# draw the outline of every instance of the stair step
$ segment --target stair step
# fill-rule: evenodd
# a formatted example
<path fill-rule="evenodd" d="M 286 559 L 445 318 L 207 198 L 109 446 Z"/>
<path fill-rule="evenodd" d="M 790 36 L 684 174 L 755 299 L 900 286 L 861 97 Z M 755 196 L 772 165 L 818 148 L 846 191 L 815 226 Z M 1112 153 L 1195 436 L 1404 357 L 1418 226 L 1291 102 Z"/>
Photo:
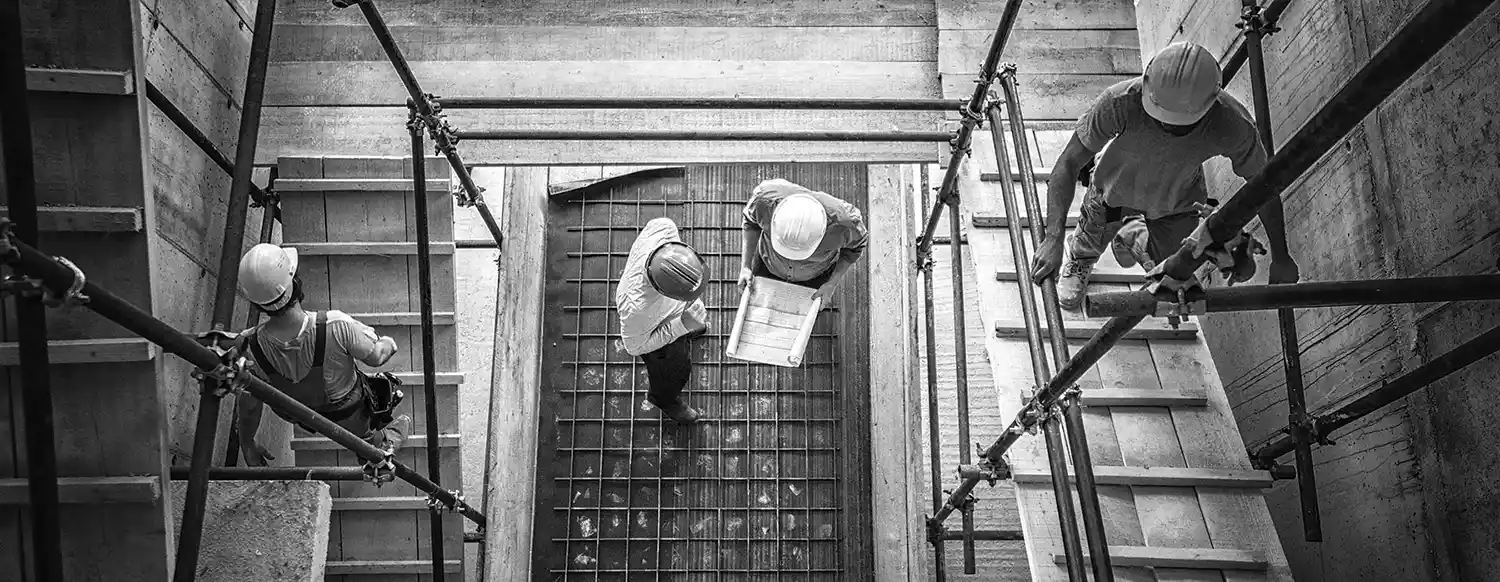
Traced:
<path fill-rule="evenodd" d="M 1143 321 L 1125 335 L 1123 339 L 1192 339 L 1197 336 L 1198 327 L 1193 320 L 1182 321 L 1176 330 L 1164 319 L 1151 318 Z M 1092 318 L 1092 319 L 1064 321 L 1065 337 L 1069 339 L 1090 339 L 1109 320 L 1104 318 Z M 1026 338 L 1026 329 L 1022 321 L 1002 321 L 996 321 L 995 329 L 996 337 L 1009 338 Z M 1044 324 L 1041 330 L 1043 338 L 1050 338 L 1050 330 Z"/>
<path fill-rule="evenodd" d="M 143 228 L 142 210 L 135 208 L 127 208 L 75 206 L 71 207 L 38 207 L 38 229 L 42 232 L 140 232 Z M 8 216 L 8 209 L 0 209 L 0 216 Z"/>
<path fill-rule="evenodd" d="M 26 84 L 29 91 L 127 96 L 136 94 L 135 77 L 133 71 L 58 69 L 27 67 L 26 72 Z"/>
<path fill-rule="evenodd" d="M 1084 406 L 1167 407 L 1196 407 L 1207 406 L 1207 396 L 1184 394 L 1166 390 L 1154 389 L 1083 389 L 1081 393 L 1081 401 Z M 1030 398 L 1030 393 L 1024 395 Z"/>
<path fill-rule="evenodd" d="M 421 325 L 421 312 L 382 312 L 380 313 L 350 313 L 349 315 L 362 323 L 372 326 L 416 326 Z M 433 325 L 455 325 L 455 312 L 433 312 Z"/>
<path fill-rule="evenodd" d="M 50 364 L 79 364 L 133 362 L 144 362 L 153 360 L 157 355 L 159 350 L 156 345 L 147 340 L 139 338 L 105 338 L 107 339 L 52 340 L 48 341 L 48 359 Z M 18 342 L 2 342 L 0 346 L 0 366 L 16 366 L 20 363 Z"/>
<path fill-rule="evenodd" d="M 983 182 L 997 182 L 1002 181 L 1003 174 L 997 171 L 985 171 L 980 173 L 980 180 Z M 1036 181 L 1050 181 L 1051 168 L 1034 168 L 1033 176 Z M 1018 181 L 1022 178 L 1019 172 L 1013 171 L 1009 174 L 1013 181 Z"/>
<path fill-rule="evenodd" d="M 1268 471 L 1247 469 L 1096 466 L 1093 469 L 1097 484 L 1105 485 L 1160 486 L 1175 487 L 1266 488 L 1272 486 L 1274 480 Z M 1052 478 L 1050 471 L 1046 468 L 1014 468 L 1012 474 L 1016 483 L 1050 483 Z"/>
<path fill-rule="evenodd" d="M 423 497 L 402 496 L 400 497 L 356 497 L 336 498 L 332 500 L 332 510 L 337 511 L 366 511 L 389 510 L 428 510 L 427 498 Z"/>
<path fill-rule="evenodd" d="M 328 561 L 325 566 L 324 571 L 325 576 L 348 575 L 414 574 L 431 574 L 433 564 L 431 560 L 388 560 L 384 561 L 368 560 L 347 560 L 345 561 Z M 462 562 L 458 560 L 443 560 L 444 572 L 449 573 L 460 573 L 462 569 Z"/>
<path fill-rule="evenodd" d="M 1089 283 L 1141 284 L 1145 282 L 1145 272 L 1137 268 L 1129 271 L 1119 270 L 1103 267 L 1098 267 L 1090 274 Z M 996 281 L 1014 282 L 1019 280 L 1019 274 L 1012 271 L 996 271 Z"/>
<path fill-rule="evenodd" d="M 413 190 L 414 180 L 410 178 L 379 179 L 375 178 L 347 179 L 284 178 L 276 180 L 276 190 L 283 193 L 296 192 L 323 192 L 346 191 L 379 192 L 409 192 Z M 428 193 L 444 193 L 450 190 L 450 182 L 446 179 L 429 179 L 425 182 Z"/>
<path fill-rule="evenodd" d="M 58 479 L 58 494 L 60 503 L 71 504 L 143 503 L 154 503 L 161 498 L 161 480 L 156 476 L 128 476 L 124 477 L 63 477 Z M 28 479 L 0 479 L 0 505 L 26 505 L 30 502 Z"/>
<path fill-rule="evenodd" d="M 354 255 L 417 255 L 417 242 L 381 242 L 377 243 L 359 242 L 337 242 L 335 243 L 293 243 L 285 245 L 297 249 L 300 254 L 311 256 Z M 430 244 L 430 255 L 454 255 L 455 244 L 451 242 Z"/>
<path fill-rule="evenodd" d="M 463 372 L 440 372 L 435 375 L 435 381 L 437 385 L 444 386 L 456 386 L 464 383 L 465 375 Z M 424 374 L 420 371 L 414 372 L 402 372 L 392 373 L 405 385 L 420 384 L 424 382 Z"/>
<path fill-rule="evenodd" d="M 1009 218 L 1003 214 L 993 213 L 985 213 L 977 212 L 972 215 L 971 220 L 972 226 L 980 228 L 1008 228 L 1011 222 Z M 1080 219 L 1079 215 L 1069 215 L 1066 226 L 1070 228 L 1075 227 Z M 1021 227 L 1031 227 L 1031 222 L 1030 217 L 1026 216 L 1022 216 L 1019 220 Z"/>
<path fill-rule="evenodd" d="M 326 437 L 295 437 L 291 439 L 291 447 L 294 451 L 299 450 L 341 450 L 345 448 Z M 421 448 L 425 449 L 427 436 L 423 434 L 408 435 L 403 445 L 403 449 L 416 448 Z M 444 434 L 439 436 L 439 448 L 458 448 L 461 434 Z"/>
<path fill-rule="evenodd" d="M 1264 552 L 1238 549 L 1196 548 L 1177 548 L 1109 545 L 1108 549 L 1112 565 L 1118 567 L 1144 567 L 1217 570 L 1251 570 L 1262 571 L 1268 569 L 1268 563 Z M 1055 564 L 1066 564 L 1066 553 L 1056 549 L 1051 551 Z M 1084 561 L 1088 562 L 1090 558 L 1085 551 Z"/>

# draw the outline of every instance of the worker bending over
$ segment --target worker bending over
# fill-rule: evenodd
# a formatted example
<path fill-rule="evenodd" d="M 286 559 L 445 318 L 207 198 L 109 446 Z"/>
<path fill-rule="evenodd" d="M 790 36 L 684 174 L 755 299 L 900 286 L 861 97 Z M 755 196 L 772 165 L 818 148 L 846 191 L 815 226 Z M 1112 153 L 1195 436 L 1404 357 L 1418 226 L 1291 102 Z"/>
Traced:
<path fill-rule="evenodd" d="M 782 179 L 772 179 L 760 183 L 754 190 L 744 209 L 742 265 L 737 284 L 743 290 L 758 276 L 766 276 L 816 289 L 812 298 L 827 301 L 838 287 L 848 269 L 860 258 L 867 244 L 868 234 L 860 211 L 851 204 L 822 192 L 816 192 Z"/>
<path fill-rule="evenodd" d="M 616 290 L 616 303 L 624 351 L 641 358 L 647 370 L 649 386 L 647 400 L 678 423 L 691 424 L 700 419 L 700 413 L 683 402 L 680 395 L 691 376 L 693 367 L 689 341 L 707 332 L 707 311 L 699 297 L 704 293 L 708 279 L 704 263 L 696 251 L 681 240 L 677 226 L 668 218 L 656 218 L 647 223 L 633 244 Z"/>
<path fill-rule="evenodd" d="M 378 448 L 392 455 L 404 441 L 412 421 L 406 414 L 392 420 L 389 414 L 399 400 L 391 375 L 368 376 L 357 367 L 357 362 L 372 366 L 384 365 L 399 349 L 393 338 L 376 336 L 374 330 L 340 311 L 308 312 L 302 308 L 302 282 L 297 275 L 298 257 L 296 249 L 261 243 L 254 246 L 241 259 L 238 281 L 242 291 L 268 318 L 260 324 L 240 334 L 239 352 L 255 364 L 250 370 L 271 385 Z M 264 403 L 246 392 L 238 396 L 238 422 L 242 450 L 248 466 L 263 466 L 271 457 L 256 439 Z M 292 424 L 301 424 L 278 409 L 276 413 Z"/>
<path fill-rule="evenodd" d="M 1064 309 L 1077 310 L 1082 304 L 1090 275 L 1103 249 L 1113 241 L 1113 253 L 1124 267 L 1140 264 L 1148 271 L 1177 251 L 1199 225 L 1201 207 L 1208 199 L 1201 164 L 1216 156 L 1228 156 L 1237 175 L 1247 179 L 1259 174 L 1268 162 L 1253 119 L 1242 103 L 1220 89 L 1221 70 L 1210 52 L 1194 43 L 1178 42 L 1163 48 L 1147 65 L 1144 76 L 1120 82 L 1106 89 L 1079 121 L 1074 134 L 1053 167 L 1052 176 L 1075 176 L 1102 150 L 1082 204 L 1077 227 L 1066 240 L 1067 262 L 1063 264 L 1065 222 L 1075 194 L 1072 180 L 1050 180 L 1046 234 L 1032 265 L 1034 281 L 1039 283 L 1062 268 L 1058 284 L 1059 302 Z M 1271 245 L 1270 283 L 1288 283 L 1297 281 L 1297 266 L 1287 252 L 1279 197 L 1261 208 L 1260 215 Z"/>

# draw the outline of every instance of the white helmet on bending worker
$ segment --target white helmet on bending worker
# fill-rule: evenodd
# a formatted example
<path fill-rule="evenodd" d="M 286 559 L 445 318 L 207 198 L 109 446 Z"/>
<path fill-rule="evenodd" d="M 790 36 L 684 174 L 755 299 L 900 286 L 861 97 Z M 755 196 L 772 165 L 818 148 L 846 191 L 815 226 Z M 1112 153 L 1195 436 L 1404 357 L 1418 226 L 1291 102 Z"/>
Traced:
<path fill-rule="evenodd" d="M 251 248 L 242 258 L 239 268 L 239 286 L 249 300 L 268 313 L 277 313 L 301 298 L 300 282 L 295 278 L 298 266 L 298 254 L 295 248 L 283 248 L 269 243 L 260 243 Z"/>
<path fill-rule="evenodd" d="M 1194 43 L 1178 42 L 1165 47 L 1153 57 L 1144 72 L 1142 86 L 1143 93 L 1142 106 L 1148 114 L 1162 123 L 1178 126 L 1191 126 L 1199 122 L 1219 98 L 1221 71 L 1216 60 L 1206 49 Z"/>
<path fill-rule="evenodd" d="M 812 255 L 822 243 L 827 227 L 827 215 L 823 204 L 810 194 L 796 194 L 789 196 L 776 207 L 771 222 L 771 239 L 773 250 L 778 254 L 790 260 L 803 260 Z"/>

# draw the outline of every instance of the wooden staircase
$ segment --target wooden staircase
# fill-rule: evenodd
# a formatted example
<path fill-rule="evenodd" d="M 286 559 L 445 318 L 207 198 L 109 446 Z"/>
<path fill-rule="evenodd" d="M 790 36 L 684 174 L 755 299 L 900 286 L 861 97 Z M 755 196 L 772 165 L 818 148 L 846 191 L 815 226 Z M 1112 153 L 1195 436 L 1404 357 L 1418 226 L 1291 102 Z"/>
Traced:
<path fill-rule="evenodd" d="M 1163 320 L 1148 318 L 1080 380 L 1087 432 L 1113 565 L 1118 580 L 1291 580 L 1287 563 L 1261 492 L 1273 484 L 1267 472 L 1252 470 L 1207 346 L 1191 319 L 1175 330 Z M 962 168 L 963 220 L 967 227 L 968 259 L 979 276 L 979 290 L 969 296 L 979 302 L 984 326 L 996 331 L 986 344 L 994 379 L 1001 392 L 1000 408 L 1006 418 L 1015 417 L 1034 382 L 1021 318 L 1016 268 L 1007 229 L 1028 220 L 1006 220 L 998 179 L 1002 176 L 988 133 L 976 137 L 972 156 Z M 1038 581 L 1067 580 L 1050 471 L 1042 439 L 1024 437 L 1010 453 L 1032 579 Z M 1122 289 L 1142 280 L 1140 269 L 1124 270 L 1107 251 L 1099 263 L 1090 291 Z M 1064 311 L 1069 341 L 1075 352 L 1103 321 Z M 1066 140 L 1067 130 L 1056 130 Z"/>
<path fill-rule="evenodd" d="M 343 311 L 396 340 L 401 350 L 384 366 L 370 371 L 393 371 L 402 380 L 405 399 L 396 412 L 412 416 L 412 431 L 396 459 L 424 474 L 428 473 L 425 403 L 430 396 L 423 387 L 419 284 L 411 158 L 279 158 L 277 189 L 282 198 L 284 244 L 297 248 L 301 257 L 300 270 L 309 309 Z M 431 577 L 431 526 L 426 494 L 399 480 L 378 488 L 366 482 L 331 482 L 334 500 L 326 574 L 330 580 L 416 580 Z M 460 488 L 458 389 L 464 374 L 457 373 L 453 223 L 449 168 L 441 158 L 427 158 L 426 167 L 434 324 L 434 341 L 441 472 L 431 477 L 450 490 Z M 323 438 L 298 431 L 292 442 L 296 466 L 359 466 L 358 456 Z M 463 572 L 463 517 L 447 512 L 443 517 L 445 568 L 451 576 Z"/>

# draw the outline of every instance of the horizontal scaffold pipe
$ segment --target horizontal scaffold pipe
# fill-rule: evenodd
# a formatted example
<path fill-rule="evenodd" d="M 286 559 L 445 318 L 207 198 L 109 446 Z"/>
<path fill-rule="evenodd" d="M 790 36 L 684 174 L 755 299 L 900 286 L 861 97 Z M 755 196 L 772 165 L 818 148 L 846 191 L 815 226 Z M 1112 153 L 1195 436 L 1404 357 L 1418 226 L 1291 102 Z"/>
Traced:
<path fill-rule="evenodd" d="M 630 131 L 548 130 L 480 130 L 456 132 L 460 140 L 477 140 L 608 141 L 833 141 L 856 142 L 949 142 L 953 136 L 951 132 L 931 131 L 850 131 L 842 130 L 820 131 L 739 131 L 735 130 L 703 131 L 648 130 Z"/>
<path fill-rule="evenodd" d="M 444 109 L 714 109 L 737 110 L 764 109 L 888 111 L 956 111 L 963 105 L 963 101 L 947 99 L 848 99 L 729 97 L 649 97 L 627 98 L 600 97 L 564 98 L 536 97 L 505 97 L 491 98 L 449 97 L 437 99 Z"/>
<path fill-rule="evenodd" d="M 1281 309 L 1462 301 L 1500 300 L 1500 274 L 1482 275 L 1306 283 L 1275 285 L 1258 285 L 1208 289 L 1201 294 L 1206 312 L 1231 312 Z M 1160 300 L 1149 291 L 1100 292 L 1088 295 L 1086 312 L 1089 317 L 1112 317 L 1154 314 Z"/>
<path fill-rule="evenodd" d="M 204 371 L 214 371 L 221 366 L 220 358 L 210 349 L 126 301 L 92 283 L 83 283 L 77 291 L 87 298 L 86 307 L 137 335 L 159 345 L 166 351 L 180 357 Z M 380 462 L 385 460 L 384 452 L 253 375 L 245 373 L 240 378 L 245 390 L 268 405 L 369 461 Z M 68 296 L 67 291 L 75 285 L 75 272 L 62 262 L 20 241 L 8 231 L 9 226 L 0 221 L 0 260 L 24 275 L 40 280 L 47 288 L 60 297 Z M 451 492 L 440 488 L 427 478 L 398 461 L 394 461 L 394 475 L 432 496 L 447 507 L 453 508 L 482 528 L 486 522 L 485 517 Z"/>
<path fill-rule="evenodd" d="M 214 467 L 209 470 L 208 475 L 211 480 L 307 480 L 330 481 L 358 481 L 363 479 L 363 471 L 361 467 Z M 172 480 L 187 480 L 190 467 L 185 466 L 174 466 L 169 470 Z"/>

